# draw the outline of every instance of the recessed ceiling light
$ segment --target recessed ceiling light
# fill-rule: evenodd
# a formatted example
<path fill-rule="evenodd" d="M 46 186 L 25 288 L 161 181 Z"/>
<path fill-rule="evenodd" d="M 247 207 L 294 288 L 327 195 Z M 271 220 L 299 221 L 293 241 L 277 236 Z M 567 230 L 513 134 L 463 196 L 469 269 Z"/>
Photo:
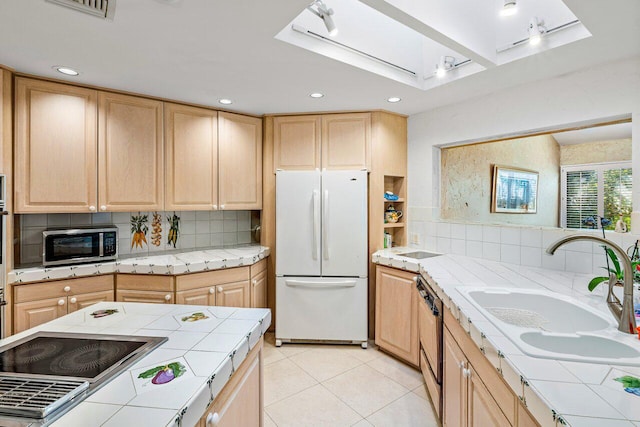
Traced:
<path fill-rule="evenodd" d="M 386 100 L 391 103 L 396 103 L 401 101 L 401 98 L 397 97 L 391 97 Z"/>
<path fill-rule="evenodd" d="M 79 72 L 71 68 L 63 66 L 53 66 L 52 68 L 61 73 L 67 75 L 71 76 L 75 76 L 79 75 Z"/>
<path fill-rule="evenodd" d="M 504 17 L 508 16 L 512 16 L 516 14 L 517 12 L 517 7 L 516 0 L 505 0 L 504 3 L 503 7 L 500 11 L 500 15 Z"/>
<path fill-rule="evenodd" d="M 224 99 L 220 99 L 217 101 L 221 104 L 226 105 L 232 104 L 232 100 L 223 98 Z"/>
<path fill-rule="evenodd" d="M 309 96 L 313 98 L 320 98 L 324 97 L 324 94 L 317 92 L 313 93 L 312 92 Z"/>

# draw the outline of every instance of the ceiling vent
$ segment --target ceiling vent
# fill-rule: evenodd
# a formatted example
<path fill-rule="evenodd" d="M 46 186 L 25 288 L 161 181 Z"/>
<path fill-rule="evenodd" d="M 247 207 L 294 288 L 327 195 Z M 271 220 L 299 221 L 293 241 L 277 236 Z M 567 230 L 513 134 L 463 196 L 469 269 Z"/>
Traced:
<path fill-rule="evenodd" d="M 116 0 L 45 0 L 48 2 L 60 5 L 71 9 L 89 14 L 104 19 L 112 20 L 115 12 L 115 6 Z"/>

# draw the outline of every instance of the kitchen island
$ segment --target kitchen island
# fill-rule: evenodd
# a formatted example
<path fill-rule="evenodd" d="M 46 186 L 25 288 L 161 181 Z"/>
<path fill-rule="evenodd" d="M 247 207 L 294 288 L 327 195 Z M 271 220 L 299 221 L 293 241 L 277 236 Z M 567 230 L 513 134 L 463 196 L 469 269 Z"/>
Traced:
<path fill-rule="evenodd" d="M 420 274 L 427 280 L 444 304 L 444 324 L 466 351 L 473 346 L 473 350 L 500 379 L 515 397 L 515 411 L 513 402 L 494 396 L 496 402 L 513 415 L 522 404 L 542 427 L 564 426 L 583 427 L 605 426 L 610 427 L 640 427 L 640 399 L 630 381 L 640 377 L 640 343 L 637 335 L 624 334 L 616 330 L 616 324 L 605 303 L 606 285 L 599 286 L 592 292 L 588 292 L 587 285 L 594 274 L 582 274 L 503 263 L 450 254 L 418 260 L 398 255 L 416 250 L 409 248 L 393 248 L 376 252 L 372 259 L 375 264 Z M 525 294 L 529 292 L 540 293 L 552 292 L 571 299 L 586 309 L 599 312 L 602 317 L 610 320 L 610 327 L 591 333 L 581 334 L 601 336 L 637 352 L 637 356 L 625 358 L 617 355 L 599 362 L 571 360 L 572 348 L 554 358 L 533 356 L 525 353 L 497 326 L 495 321 L 484 314 L 466 297 L 471 289 L 500 288 Z M 520 416 L 514 416 L 506 425 L 534 425 L 520 423 Z M 473 378 L 475 372 L 472 368 L 465 376 Z M 489 387 L 489 393 L 496 393 L 496 387 Z"/>
<path fill-rule="evenodd" d="M 51 424 L 56 427 L 93 426 L 202 426 L 208 413 L 210 419 L 223 418 L 226 413 L 236 413 L 232 400 L 253 396 L 251 416 L 262 419 L 262 337 L 272 321 L 269 309 L 256 309 L 203 306 L 102 302 L 33 328 L 0 341 L 3 346 L 39 331 L 74 333 L 168 337 L 168 340 L 109 381 Z M 171 377 L 162 381 L 152 381 L 153 373 L 166 366 L 180 366 Z M 246 386 L 252 393 L 236 392 Z M 233 393 L 229 391 L 228 383 L 232 383 Z"/>

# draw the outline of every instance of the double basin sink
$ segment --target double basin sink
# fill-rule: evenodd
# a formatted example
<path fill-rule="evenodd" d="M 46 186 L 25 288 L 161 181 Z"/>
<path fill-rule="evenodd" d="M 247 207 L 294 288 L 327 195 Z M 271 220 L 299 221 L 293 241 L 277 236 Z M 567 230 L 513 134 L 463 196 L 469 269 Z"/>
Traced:
<path fill-rule="evenodd" d="M 619 333 L 613 321 L 603 313 L 563 295 L 547 291 L 520 289 L 494 288 L 457 288 L 460 293 L 525 354 L 535 357 L 583 362 L 620 365 L 640 366 L 640 344 L 636 345 L 629 339 L 630 335 Z"/>

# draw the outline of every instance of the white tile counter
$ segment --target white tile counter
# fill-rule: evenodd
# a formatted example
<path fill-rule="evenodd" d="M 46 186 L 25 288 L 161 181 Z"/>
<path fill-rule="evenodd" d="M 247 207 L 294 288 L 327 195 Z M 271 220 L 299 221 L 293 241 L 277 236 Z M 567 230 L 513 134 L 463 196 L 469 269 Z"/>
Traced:
<path fill-rule="evenodd" d="M 62 279 L 102 274 L 119 273 L 173 275 L 251 265 L 269 256 L 271 250 L 267 247 L 258 245 L 249 245 L 232 248 L 215 249 L 174 253 L 161 255 L 119 259 L 115 261 L 55 267 L 34 267 L 14 270 L 8 273 L 8 283 L 25 283 L 45 280 Z"/>
<path fill-rule="evenodd" d="M 587 284 L 595 275 L 572 273 L 491 261 L 457 255 L 445 255 L 419 260 L 398 256 L 399 253 L 416 251 L 412 248 L 393 248 L 379 251 L 373 254 L 373 263 L 428 274 L 436 283 L 436 292 L 494 366 L 502 375 L 515 394 L 525 401 L 528 408 L 542 426 L 569 425 L 575 427 L 640 427 L 640 397 L 624 390 L 623 384 L 613 379 L 625 376 L 640 377 L 640 357 L 636 367 L 545 359 L 525 355 L 513 342 L 500 331 L 455 288 L 462 287 L 503 287 L 547 290 L 569 296 L 590 307 L 597 309 L 617 324 L 608 310 L 605 300 L 606 284 L 602 284 L 592 293 L 588 291 Z M 616 330 L 605 332 L 611 337 L 640 351 L 640 342 L 637 335 L 624 334 Z"/>
<path fill-rule="evenodd" d="M 213 398 L 217 395 L 254 346 L 258 344 L 271 322 L 271 314 L 269 309 L 240 309 L 223 307 L 104 302 L 81 310 L 0 341 L 3 345 L 38 331 L 71 332 L 105 334 L 122 334 L 148 336 L 164 336 L 170 339 L 120 374 L 51 425 L 57 427 L 112 426 L 176 426 L 190 427 L 196 424 Z M 164 384 L 151 384 L 150 380 L 139 380 L 138 373 L 160 365 L 165 365 L 179 361 L 185 368 L 185 373 Z M 89 314 L 102 309 L 117 309 L 117 313 L 105 317 L 95 318 Z M 191 322 L 181 319 L 196 312 L 203 312 L 207 318 Z"/>

